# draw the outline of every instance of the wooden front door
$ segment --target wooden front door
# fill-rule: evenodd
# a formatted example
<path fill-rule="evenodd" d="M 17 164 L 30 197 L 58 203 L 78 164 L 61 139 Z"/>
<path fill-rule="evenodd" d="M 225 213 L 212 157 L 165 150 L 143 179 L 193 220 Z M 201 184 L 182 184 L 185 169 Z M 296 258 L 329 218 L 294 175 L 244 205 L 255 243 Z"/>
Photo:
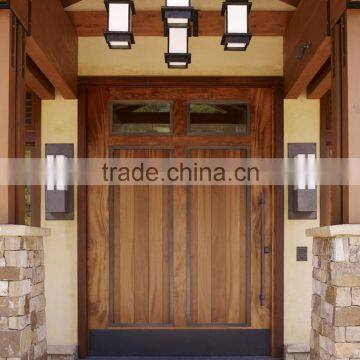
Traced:
<path fill-rule="evenodd" d="M 276 253 L 281 246 L 281 236 L 276 235 L 276 218 L 282 215 L 277 203 L 280 198 L 275 187 L 267 186 L 140 186 L 88 186 L 87 191 L 87 327 L 89 334 L 89 354 L 98 356 L 147 355 L 161 356 L 166 355 L 268 355 L 276 353 L 282 328 L 275 289 L 282 286 L 281 280 L 277 283 Z M 281 151 L 278 147 L 282 140 L 275 137 L 279 134 L 277 86 L 270 82 L 247 82 L 223 80 L 213 81 L 196 80 L 168 81 L 152 79 L 137 83 L 125 80 L 110 84 L 87 85 L 83 87 L 86 128 L 87 158 L 217 158 L 276 157 Z"/>

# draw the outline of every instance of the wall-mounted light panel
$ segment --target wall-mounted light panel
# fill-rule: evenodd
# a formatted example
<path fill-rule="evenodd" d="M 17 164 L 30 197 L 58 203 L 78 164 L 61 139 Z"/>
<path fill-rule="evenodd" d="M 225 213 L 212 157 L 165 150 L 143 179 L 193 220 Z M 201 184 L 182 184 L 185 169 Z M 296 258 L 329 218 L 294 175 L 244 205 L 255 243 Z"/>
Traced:
<path fill-rule="evenodd" d="M 74 158 L 74 144 L 45 144 L 46 168 L 45 204 L 45 210 L 46 220 L 74 220 L 74 185 L 69 185 L 69 160 Z"/>
<path fill-rule="evenodd" d="M 295 184 L 288 187 L 288 218 L 292 220 L 317 219 L 317 197 L 316 174 L 316 143 L 290 143 L 288 146 L 288 157 L 294 160 L 294 168 L 295 172 L 294 176 Z"/>

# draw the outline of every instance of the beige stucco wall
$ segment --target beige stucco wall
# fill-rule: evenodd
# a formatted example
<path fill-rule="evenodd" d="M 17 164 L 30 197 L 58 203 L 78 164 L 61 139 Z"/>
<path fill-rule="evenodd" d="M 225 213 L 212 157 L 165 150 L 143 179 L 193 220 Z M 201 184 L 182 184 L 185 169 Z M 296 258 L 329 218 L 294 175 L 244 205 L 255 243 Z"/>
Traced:
<path fill-rule="evenodd" d="M 287 217 L 288 208 L 287 204 L 288 198 L 287 188 L 285 194 L 285 228 L 284 245 L 285 267 L 284 271 L 285 277 L 285 343 L 308 343 L 310 338 L 310 333 L 312 285 L 312 241 L 304 235 L 306 229 L 319 226 L 319 220 L 288 220 Z M 290 142 L 313 142 L 317 143 L 317 150 L 319 153 L 320 123 L 320 100 L 307 100 L 304 94 L 297 100 L 286 100 L 284 106 L 284 133 L 285 155 L 287 155 L 287 144 Z M 309 246 L 308 254 L 309 262 L 296 262 L 296 246 Z"/>
<path fill-rule="evenodd" d="M 44 211 L 44 189 L 42 196 L 42 226 L 51 229 L 51 236 L 45 239 L 44 247 L 45 253 L 45 267 L 46 271 L 45 288 L 45 292 L 47 303 L 47 319 L 48 343 L 51 345 L 71 345 L 77 343 L 77 242 L 76 201 L 75 202 L 75 221 L 46 221 Z M 45 143 L 73 143 L 75 147 L 75 155 L 77 151 L 77 101 L 71 100 L 64 100 L 57 93 L 56 100 L 52 101 L 42 101 L 42 155 L 44 157 Z"/>
<path fill-rule="evenodd" d="M 219 39 L 214 37 L 194 39 L 190 45 L 193 56 L 193 62 L 188 70 L 168 70 L 163 59 L 166 44 L 164 38 L 146 38 L 136 37 L 137 44 L 132 51 L 109 51 L 103 38 L 79 38 L 79 75 L 121 76 L 168 75 L 278 76 L 283 75 L 283 42 L 281 37 L 255 37 L 246 53 L 225 53 L 219 45 Z M 42 224 L 53 229 L 53 234 L 46 244 L 48 319 L 49 344 L 69 344 L 76 343 L 77 320 L 76 315 L 77 304 L 76 297 L 77 290 L 76 275 L 76 221 L 71 222 L 49 222 Z M 310 325 L 311 275 L 311 242 L 305 236 L 305 228 L 317 226 L 318 221 L 287 221 L 287 199 L 285 209 L 285 343 L 309 342 Z M 285 142 L 319 142 L 319 102 L 302 97 L 298 100 L 285 101 Z M 76 101 L 65 101 L 57 97 L 56 101 L 43 101 L 43 142 L 72 142 L 76 144 L 76 120 L 77 114 Z M 305 263 L 296 263 L 296 246 L 309 246 L 309 261 Z"/>
<path fill-rule="evenodd" d="M 190 39 L 189 46 L 192 56 L 192 63 L 188 69 L 168 69 L 164 61 L 164 54 L 167 50 L 167 43 L 165 38 L 159 37 L 136 37 L 136 43 L 131 51 L 111 51 L 102 37 L 79 38 L 79 76 L 127 76 L 135 75 L 183 76 L 260 76 L 281 76 L 283 72 L 283 60 L 282 53 L 283 41 L 281 37 L 253 37 L 251 44 L 246 52 L 225 52 L 220 44 L 220 37 L 202 37 Z"/>

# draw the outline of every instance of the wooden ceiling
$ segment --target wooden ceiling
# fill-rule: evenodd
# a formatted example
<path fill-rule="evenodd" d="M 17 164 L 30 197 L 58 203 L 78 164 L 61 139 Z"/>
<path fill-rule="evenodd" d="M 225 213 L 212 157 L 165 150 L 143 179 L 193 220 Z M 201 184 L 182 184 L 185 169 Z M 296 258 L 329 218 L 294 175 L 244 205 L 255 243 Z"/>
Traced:
<path fill-rule="evenodd" d="M 301 0 L 279 0 L 289 5 L 291 5 L 297 7 L 300 1 Z"/>
<path fill-rule="evenodd" d="M 82 0 L 61 0 L 62 3 L 64 8 L 65 8 L 74 4 L 81 1 Z M 300 0 L 279 0 L 289 5 L 297 7 L 296 6 L 299 4 Z"/>
<path fill-rule="evenodd" d="M 62 3 L 64 8 L 65 8 L 74 4 L 82 0 L 61 0 Z"/>

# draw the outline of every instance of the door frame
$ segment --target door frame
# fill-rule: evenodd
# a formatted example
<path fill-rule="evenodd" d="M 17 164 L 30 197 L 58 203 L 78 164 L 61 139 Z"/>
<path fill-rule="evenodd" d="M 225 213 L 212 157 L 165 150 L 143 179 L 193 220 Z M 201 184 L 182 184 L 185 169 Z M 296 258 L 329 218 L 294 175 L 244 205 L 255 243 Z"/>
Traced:
<path fill-rule="evenodd" d="M 274 105 L 276 121 L 276 148 L 275 153 L 277 158 L 284 158 L 284 119 L 283 104 L 284 100 L 283 87 L 283 77 L 79 77 L 78 82 L 78 158 L 87 158 L 87 134 L 86 130 L 87 114 L 87 88 L 92 87 L 98 87 L 102 85 L 124 87 L 142 88 L 148 86 L 174 88 L 183 86 L 200 87 L 215 87 L 270 88 L 274 89 Z M 275 186 L 275 204 L 276 218 L 274 231 L 276 241 L 273 253 L 272 274 L 272 309 L 271 342 L 272 356 L 277 357 L 282 356 L 284 343 L 284 186 Z M 78 206 L 77 230 L 78 234 L 78 252 L 77 256 L 78 264 L 78 344 L 79 358 L 85 358 L 88 353 L 87 269 L 87 195 L 86 186 L 78 186 L 77 196 Z"/>

